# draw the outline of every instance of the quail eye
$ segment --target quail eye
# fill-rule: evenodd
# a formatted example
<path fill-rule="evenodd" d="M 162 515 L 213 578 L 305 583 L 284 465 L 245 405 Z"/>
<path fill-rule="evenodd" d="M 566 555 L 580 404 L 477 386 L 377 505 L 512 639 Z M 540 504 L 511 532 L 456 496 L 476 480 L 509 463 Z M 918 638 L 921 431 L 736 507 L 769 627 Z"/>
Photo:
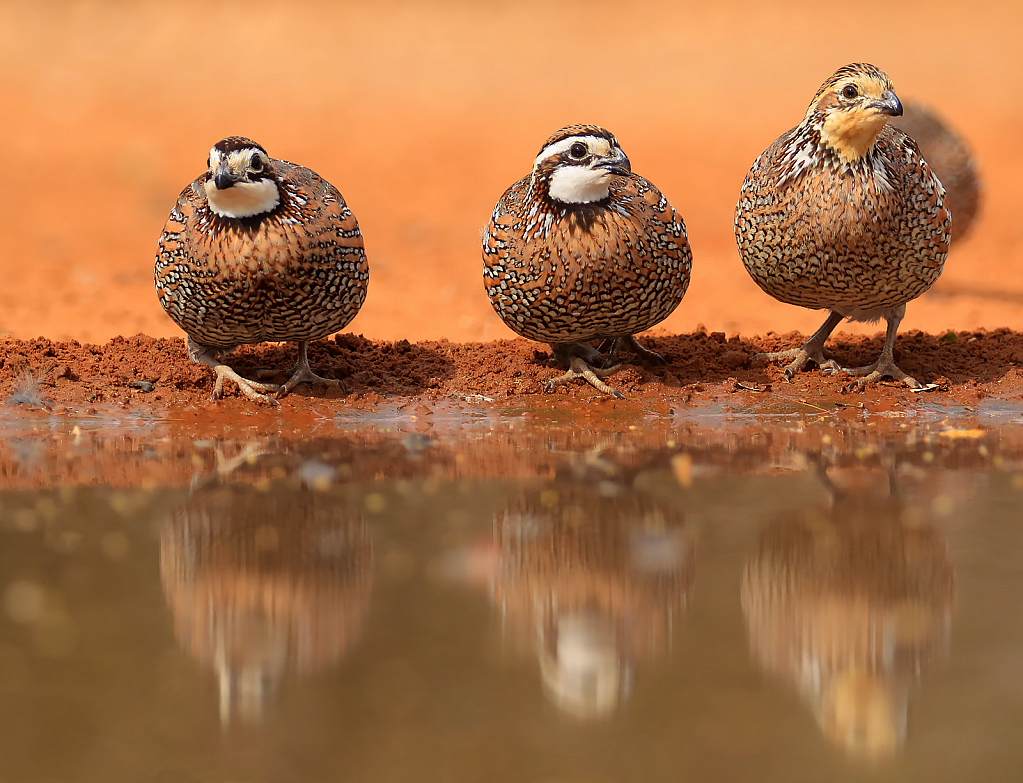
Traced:
<path fill-rule="evenodd" d="M 858 91 L 855 86 L 851 85 L 846 85 L 842 91 L 842 95 L 847 99 L 855 99 L 858 95 Z"/>
<path fill-rule="evenodd" d="M 570 156 L 577 159 L 581 159 L 587 156 L 588 152 L 587 148 L 583 143 L 577 142 L 572 145 L 569 150 Z"/>
<path fill-rule="evenodd" d="M 262 159 L 257 155 L 251 159 L 250 167 L 253 172 L 260 172 L 263 170 L 264 166 Z"/>

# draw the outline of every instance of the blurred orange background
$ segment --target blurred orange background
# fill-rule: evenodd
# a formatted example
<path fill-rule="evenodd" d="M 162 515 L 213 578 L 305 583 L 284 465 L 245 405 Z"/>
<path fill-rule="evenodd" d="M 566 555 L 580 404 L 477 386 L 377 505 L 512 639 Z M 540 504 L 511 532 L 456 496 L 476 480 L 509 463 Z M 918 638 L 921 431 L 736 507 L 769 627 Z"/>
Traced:
<path fill-rule="evenodd" d="M 570 122 L 596 122 L 614 131 L 637 171 L 658 185 L 686 219 L 695 256 L 688 297 L 662 328 L 686 332 L 699 324 L 733 334 L 816 329 L 824 315 L 775 302 L 753 284 L 737 258 L 731 220 L 740 184 L 756 156 L 776 137 L 798 122 L 818 85 L 841 64 L 870 61 L 887 70 L 900 97 L 925 100 L 965 137 L 975 152 L 984 184 L 982 212 L 969 237 L 951 252 L 944 276 L 930 293 L 910 305 L 904 329 L 1023 327 L 1023 229 L 1018 196 L 1023 176 L 1023 11 L 1019 2 L 861 2 L 848 5 L 813 2 L 470 2 L 43 2 L 0 2 L 0 148 L 4 158 L 0 190 L 0 335 L 102 341 L 119 334 L 179 335 L 157 302 L 152 281 L 153 251 L 177 193 L 203 170 L 210 145 L 230 133 L 251 136 L 276 156 L 306 165 L 336 184 L 363 226 L 371 268 L 370 298 L 349 329 L 372 338 L 483 340 L 509 336 L 483 294 L 479 234 L 502 190 L 525 174 L 548 133 Z M 844 325 L 845 331 L 873 333 L 877 325 Z"/>

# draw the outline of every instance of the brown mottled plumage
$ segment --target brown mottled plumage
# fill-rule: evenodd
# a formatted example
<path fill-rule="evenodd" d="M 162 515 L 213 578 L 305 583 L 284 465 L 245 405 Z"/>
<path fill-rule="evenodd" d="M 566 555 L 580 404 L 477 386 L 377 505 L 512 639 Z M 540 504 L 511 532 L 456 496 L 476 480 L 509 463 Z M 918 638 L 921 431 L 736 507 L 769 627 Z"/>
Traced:
<path fill-rule="evenodd" d="M 945 204 L 953 216 L 955 228 L 954 238 L 957 243 L 962 241 L 970 231 L 980 207 L 981 195 L 980 179 L 972 153 L 966 142 L 929 108 L 918 101 L 903 101 L 904 114 L 889 121 L 913 139 L 932 170 L 941 182 L 946 194 Z"/>
<path fill-rule="evenodd" d="M 920 154 L 913 140 L 886 122 L 903 111 L 886 74 L 870 64 L 853 64 L 840 69 L 820 87 L 800 124 L 780 137 L 757 159 L 743 184 L 735 215 L 735 233 L 739 251 L 748 272 L 762 289 L 782 302 L 831 311 L 825 323 L 801 348 L 764 355 L 767 359 L 792 359 L 784 373 L 790 378 L 811 360 L 828 372 L 844 371 L 861 377 L 857 386 L 889 375 L 913 388 L 921 385 L 894 365 L 894 338 L 908 302 L 925 292 L 941 274 L 951 238 L 951 215 L 944 205 L 944 189 Z M 867 367 L 847 369 L 824 357 L 822 344 L 843 318 L 872 321 L 884 316 L 888 324 L 884 348 L 877 362 Z"/>
<path fill-rule="evenodd" d="M 312 373 L 308 365 L 307 342 L 327 336 L 345 327 L 359 311 L 368 290 L 368 268 L 360 228 L 339 192 L 310 169 L 270 157 L 258 143 L 242 137 L 227 137 L 212 148 L 207 171 L 182 191 L 161 236 L 155 266 L 155 281 L 160 302 L 170 317 L 187 333 L 190 358 L 213 368 L 217 375 L 214 398 L 221 396 L 224 377 L 234 380 L 244 394 L 254 400 L 274 402 L 265 392 L 276 391 L 281 397 L 303 381 L 337 384 Z M 299 345 L 299 361 L 290 380 L 280 387 L 244 379 L 220 361 L 220 355 L 236 346 L 266 341 L 296 341 Z"/>
<path fill-rule="evenodd" d="M 690 280 L 691 258 L 684 222 L 656 187 L 631 171 L 631 165 L 612 134 L 596 125 L 571 125 L 556 132 L 545 142 L 528 175 L 510 187 L 499 200 L 483 237 L 484 283 L 494 309 L 510 329 L 529 339 L 550 343 L 556 359 L 569 371 L 548 383 L 545 390 L 579 376 L 606 394 L 623 397 L 600 380 L 621 366 L 605 367 L 625 345 L 647 358 L 661 358 L 640 346 L 633 336 L 664 320 L 680 304 Z M 608 357 L 589 344 L 590 340 L 613 340 Z"/>

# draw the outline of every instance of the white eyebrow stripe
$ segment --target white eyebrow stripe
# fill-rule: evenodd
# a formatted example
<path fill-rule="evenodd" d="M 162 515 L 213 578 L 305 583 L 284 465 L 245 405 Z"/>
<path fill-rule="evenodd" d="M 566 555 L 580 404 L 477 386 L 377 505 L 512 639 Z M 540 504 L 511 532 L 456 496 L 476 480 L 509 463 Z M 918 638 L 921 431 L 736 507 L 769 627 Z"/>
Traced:
<path fill-rule="evenodd" d="M 249 165 L 253 153 L 257 153 L 261 159 L 270 159 L 267 154 L 255 147 L 248 147 L 223 153 L 215 147 L 210 150 L 210 168 L 216 168 L 221 165 L 225 164 L 233 169 L 243 168 Z"/>
<path fill-rule="evenodd" d="M 612 149 L 612 145 L 606 138 L 589 135 L 579 135 L 570 137 L 566 139 L 556 142 L 544 148 L 534 161 L 533 168 L 534 172 L 542 161 L 546 159 L 566 151 L 574 144 L 578 142 L 584 142 L 592 149 L 593 144 L 606 146 L 606 153 Z"/>

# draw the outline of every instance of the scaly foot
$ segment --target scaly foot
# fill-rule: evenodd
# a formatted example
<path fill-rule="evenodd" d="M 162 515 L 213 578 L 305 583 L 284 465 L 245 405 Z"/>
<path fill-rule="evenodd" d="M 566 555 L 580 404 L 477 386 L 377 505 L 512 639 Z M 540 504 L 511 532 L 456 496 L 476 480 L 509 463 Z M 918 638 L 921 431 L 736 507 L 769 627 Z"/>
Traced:
<path fill-rule="evenodd" d="M 900 369 L 895 363 L 893 355 L 882 353 L 881 357 L 874 363 L 867 366 L 855 368 L 841 368 L 843 372 L 855 376 L 863 376 L 849 384 L 846 388 L 852 391 L 860 391 L 868 384 L 880 380 L 885 377 L 890 377 L 912 389 L 919 388 L 923 385 Z"/>
<path fill-rule="evenodd" d="M 344 389 L 344 384 L 339 380 L 323 378 L 311 371 L 308 358 L 308 341 L 299 341 L 298 346 L 298 360 L 291 377 L 277 392 L 278 399 L 283 398 L 300 384 L 306 382 L 316 385 L 328 385 Z"/>
<path fill-rule="evenodd" d="M 344 385 L 342 381 L 335 379 L 330 379 L 322 377 L 314 373 L 308 366 L 302 367 L 297 367 L 291 377 L 280 389 L 277 393 L 278 399 L 282 398 L 292 391 L 300 384 L 306 382 L 315 385 L 327 385 L 339 388 L 344 389 Z"/>
<path fill-rule="evenodd" d="M 890 377 L 912 389 L 921 388 L 922 384 L 896 366 L 894 359 L 894 344 L 898 327 L 905 314 L 905 305 L 901 305 L 884 314 L 887 324 L 885 340 L 880 357 L 875 363 L 864 367 L 843 369 L 848 374 L 862 377 L 847 386 L 847 390 L 861 390 L 869 383 L 879 380 L 884 377 Z"/>
<path fill-rule="evenodd" d="M 608 368 L 595 368 L 578 356 L 571 356 L 568 372 L 547 382 L 544 387 L 545 393 L 550 393 L 554 388 L 577 378 L 581 378 L 603 393 L 617 399 L 625 399 L 623 394 L 604 383 L 601 379 L 621 369 L 621 363 Z"/>
<path fill-rule="evenodd" d="M 195 362 L 210 367 L 215 373 L 215 382 L 212 399 L 217 400 L 223 398 L 223 390 L 224 380 L 228 379 L 235 383 L 243 394 L 253 401 L 273 406 L 279 403 L 272 397 L 268 396 L 267 392 L 278 392 L 279 386 L 275 384 L 268 384 L 250 380 L 241 376 L 229 366 L 220 361 L 220 354 L 231 349 L 203 345 L 196 342 L 189 336 L 187 340 L 187 348 L 190 358 Z"/>
<path fill-rule="evenodd" d="M 819 329 L 799 348 L 782 351 L 756 354 L 753 359 L 764 359 L 770 361 L 792 360 L 784 369 L 784 375 L 787 380 L 791 381 L 794 376 L 803 369 L 807 362 L 812 361 L 818 365 L 825 374 L 835 374 L 841 370 L 840 366 L 834 360 L 826 358 L 823 351 L 824 344 L 834 329 L 842 321 L 843 315 L 832 311 Z"/>
<path fill-rule="evenodd" d="M 754 354 L 753 360 L 761 359 L 773 362 L 791 360 L 789 364 L 784 368 L 784 376 L 789 382 L 809 362 L 814 362 L 819 366 L 824 374 L 829 375 L 837 373 L 842 369 L 836 361 L 825 357 L 822 349 L 818 346 L 811 346 L 809 342 L 802 347 L 782 351 Z"/>
<path fill-rule="evenodd" d="M 251 400 L 273 406 L 278 405 L 277 400 L 267 394 L 277 392 L 280 387 L 276 384 L 270 384 L 254 381 L 241 376 L 226 364 L 218 363 L 212 367 L 217 376 L 211 399 L 218 400 L 223 397 L 223 385 L 225 378 L 234 382 L 242 393 Z"/>

